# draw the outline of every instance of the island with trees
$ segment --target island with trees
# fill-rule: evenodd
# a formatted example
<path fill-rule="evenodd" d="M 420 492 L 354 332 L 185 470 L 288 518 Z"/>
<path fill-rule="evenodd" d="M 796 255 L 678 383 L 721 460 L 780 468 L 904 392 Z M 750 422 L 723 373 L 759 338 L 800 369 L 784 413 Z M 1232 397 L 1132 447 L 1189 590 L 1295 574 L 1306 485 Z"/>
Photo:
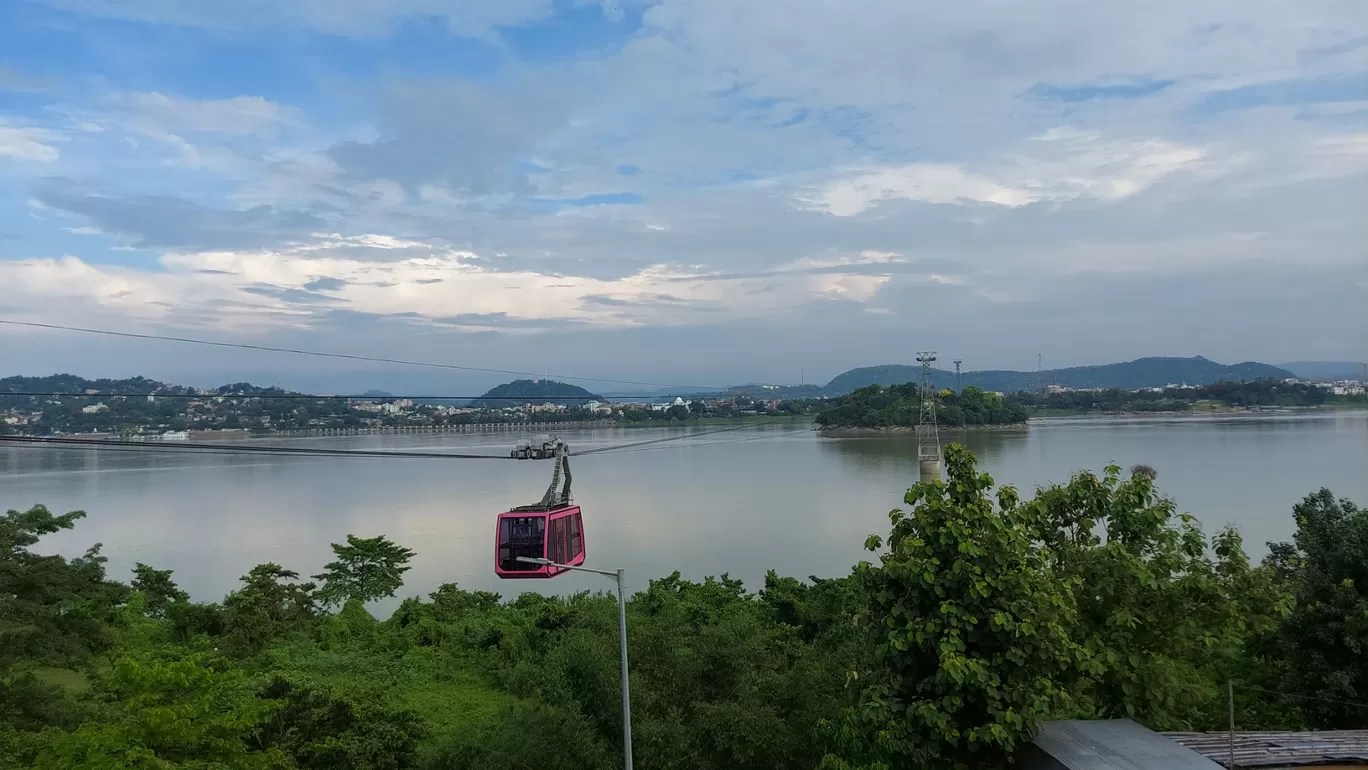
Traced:
<path fill-rule="evenodd" d="M 824 430 L 851 429 L 896 429 L 913 427 L 919 423 L 923 399 L 919 385 L 909 383 L 895 386 L 870 385 L 843 396 L 825 402 L 815 419 Z M 1028 420 L 1028 412 L 1022 405 L 1001 395 L 970 386 L 957 393 L 944 389 L 933 395 L 938 425 L 952 427 L 979 427 L 1021 425 Z"/>
<path fill-rule="evenodd" d="M 1131 718 L 1154 730 L 1220 730 L 1227 725 L 1227 686 L 1236 693 L 1242 730 L 1362 727 L 1368 694 L 1368 580 L 1363 579 L 1368 510 L 1319 489 L 1289 511 L 1296 533 L 1253 564 L 1234 528 L 1209 535 L 1160 492 L 1152 470 L 1084 472 L 1027 497 L 980 471 L 968 450 L 953 444 L 946 451 L 947 479 L 913 484 L 885 534 L 867 538 L 870 557 L 844 576 L 803 581 L 770 573 L 757 591 L 725 576 L 696 582 L 668 574 L 628 601 L 635 759 L 640 768 L 851 770 L 855 768 L 1004 768 L 1043 720 Z M 387 619 L 372 616 L 365 603 L 398 594 L 414 551 L 381 535 L 348 536 L 325 565 L 257 565 L 222 601 L 196 601 L 178 588 L 170 571 L 139 563 L 129 576 L 110 575 L 98 544 L 74 559 L 51 555 L 45 538 L 75 528 L 87 514 L 34 507 L 0 516 L 0 767 L 66 768 L 537 770 L 622 767 L 615 597 L 600 592 L 511 598 L 446 584 L 424 597 L 407 597 Z"/>

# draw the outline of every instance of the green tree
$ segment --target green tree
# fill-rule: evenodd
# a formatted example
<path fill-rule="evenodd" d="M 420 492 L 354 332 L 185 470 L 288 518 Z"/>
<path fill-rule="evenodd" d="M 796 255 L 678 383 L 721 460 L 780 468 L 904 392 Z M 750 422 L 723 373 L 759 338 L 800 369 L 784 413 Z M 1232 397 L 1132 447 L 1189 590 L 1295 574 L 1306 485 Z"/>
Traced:
<path fill-rule="evenodd" d="M 130 768 L 156 770 L 221 768 L 225 770 L 260 770 L 289 767 L 288 761 L 278 749 L 254 750 L 247 743 L 259 723 L 280 704 L 258 698 L 243 672 L 232 668 L 224 661 L 198 653 L 171 660 L 120 658 L 110 673 L 99 682 L 98 697 L 109 706 L 102 719 L 89 721 L 73 732 L 50 729 L 42 734 L 44 745 L 34 766 L 40 770 L 104 770 L 108 768 Z"/>
<path fill-rule="evenodd" d="M 180 589 L 171 578 L 173 570 L 158 570 L 140 562 L 135 565 L 133 572 L 135 576 L 131 584 L 133 589 L 140 591 L 144 594 L 146 611 L 150 617 L 165 618 L 168 606 L 177 603 L 183 603 L 189 601 L 189 595 Z"/>
<path fill-rule="evenodd" d="M 915 767 L 988 768 L 1005 766 L 1015 747 L 1031 736 L 1038 722 L 1060 711 L 1066 700 L 1061 686 L 1075 665 L 1075 646 L 1068 631 L 1076 616 L 1071 586 L 1056 576 L 1050 552 L 1034 547 L 1035 511 L 1018 505 L 1015 488 L 998 488 L 994 505 L 991 476 L 976 472 L 973 455 L 957 443 L 946 448 L 947 480 L 915 484 L 904 497 L 911 511 L 892 510 L 888 548 L 877 566 L 861 561 L 852 575 L 863 604 L 861 617 L 871 649 L 870 668 L 858 673 L 859 702 L 846 712 L 837 734 L 842 744 L 841 758 L 828 755 L 823 767 Z M 873 551 L 884 545 L 880 536 L 871 536 L 865 545 Z"/>
<path fill-rule="evenodd" d="M 1072 587 L 1079 617 L 1072 634 L 1083 653 L 1079 676 L 1069 687 L 1080 715 L 1097 718 L 1134 718 L 1157 730 L 1216 729 L 1224 720 L 1224 682 L 1254 675 L 1248 665 L 1250 635 L 1271 632 L 1287 609 L 1289 598 L 1267 569 L 1251 570 L 1238 533 L 1229 528 L 1208 541 L 1193 516 L 1177 513 L 1173 500 L 1158 494 L 1153 469 L 1138 464 L 1124 480 L 1118 466 L 1110 465 L 1101 480 L 1087 471 L 1074 475 L 1068 484 L 1044 487 L 1026 507 L 1039 528 L 1035 537 L 1051 554 L 1057 582 Z"/>
<path fill-rule="evenodd" d="M 261 722 L 249 741 L 250 745 L 263 753 L 277 748 L 289 755 L 300 770 L 404 770 L 415 766 L 418 743 L 424 733 L 420 717 L 411 711 L 386 707 L 382 699 L 347 698 L 315 685 L 276 673 L 261 689 L 259 697 L 281 705 Z"/>
<path fill-rule="evenodd" d="M 326 565 L 323 572 L 312 577 L 322 583 L 315 597 L 324 607 L 339 606 L 350 600 L 365 602 L 393 596 L 403 584 L 403 573 L 411 569 L 407 564 L 415 552 L 392 542 L 383 536 L 361 538 L 348 534 L 346 544 L 331 544 L 337 560 Z"/>
<path fill-rule="evenodd" d="M 97 543 L 81 557 L 70 559 L 55 555 L 38 555 L 29 550 L 42 536 L 71 528 L 85 513 L 79 510 L 56 516 L 39 504 L 23 512 L 9 510 L 0 520 L 0 677 L 9 671 L 14 664 L 23 661 L 66 667 L 80 665 L 109 646 L 109 628 L 117 607 L 129 593 L 127 587 L 106 579 L 105 560 Z"/>
<path fill-rule="evenodd" d="M 1287 661 L 1287 688 L 1306 697 L 1301 708 L 1310 726 L 1326 729 L 1362 728 L 1368 721 L 1368 709 L 1347 704 L 1368 702 L 1368 509 L 1359 508 L 1348 499 L 1336 499 L 1329 489 L 1311 494 L 1293 508 L 1297 529 L 1292 543 L 1270 544 L 1268 563 L 1289 581 L 1297 603 L 1278 632 L 1282 654 Z"/>
<path fill-rule="evenodd" d="M 229 595 L 224 602 L 222 621 L 225 637 L 231 649 L 240 654 L 251 654 L 261 651 L 271 641 L 299 628 L 316 615 L 313 583 L 298 581 L 298 574 L 273 563 L 265 563 L 254 568 L 242 579 L 243 587 Z"/>

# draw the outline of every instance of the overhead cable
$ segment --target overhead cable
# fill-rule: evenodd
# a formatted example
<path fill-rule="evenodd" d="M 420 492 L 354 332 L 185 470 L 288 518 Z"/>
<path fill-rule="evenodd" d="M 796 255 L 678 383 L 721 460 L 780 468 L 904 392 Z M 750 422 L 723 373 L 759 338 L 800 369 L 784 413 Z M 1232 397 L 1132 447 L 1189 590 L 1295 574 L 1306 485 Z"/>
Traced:
<path fill-rule="evenodd" d="M 306 356 L 330 358 L 473 372 L 500 374 L 525 377 L 583 381 L 658 387 L 684 387 L 702 390 L 723 390 L 705 386 L 670 384 L 640 381 L 563 375 L 421 361 L 355 354 L 336 353 L 244 343 L 227 342 L 166 335 L 127 332 L 9 319 L 0 319 L 0 325 L 35 328 L 136 339 L 164 341 L 227 348 L 272 352 Z"/>

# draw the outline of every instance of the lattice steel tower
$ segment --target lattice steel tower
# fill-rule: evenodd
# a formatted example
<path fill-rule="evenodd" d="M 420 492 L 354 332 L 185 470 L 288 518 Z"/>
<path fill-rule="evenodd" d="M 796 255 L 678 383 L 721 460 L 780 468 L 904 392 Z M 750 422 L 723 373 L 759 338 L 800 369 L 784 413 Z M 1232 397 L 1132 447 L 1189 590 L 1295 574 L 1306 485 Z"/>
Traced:
<path fill-rule="evenodd" d="M 935 406 L 935 391 L 932 379 L 932 364 L 936 359 L 935 351 L 917 352 L 916 360 L 921 366 L 921 379 L 919 387 L 921 405 L 917 429 L 919 469 L 920 479 L 924 482 L 940 479 L 941 452 Z"/>
<path fill-rule="evenodd" d="M 956 358 L 953 362 L 955 366 L 955 377 L 956 393 L 961 393 L 963 389 L 962 384 L 961 368 L 962 360 Z"/>

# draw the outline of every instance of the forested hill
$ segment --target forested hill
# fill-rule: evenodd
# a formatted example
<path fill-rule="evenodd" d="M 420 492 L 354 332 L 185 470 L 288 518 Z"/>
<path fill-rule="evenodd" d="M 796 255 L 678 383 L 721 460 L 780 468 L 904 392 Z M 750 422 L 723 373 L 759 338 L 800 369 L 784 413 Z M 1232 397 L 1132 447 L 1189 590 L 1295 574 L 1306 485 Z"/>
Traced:
<path fill-rule="evenodd" d="M 494 407 L 518 405 L 526 403 L 538 404 L 549 403 L 582 406 L 590 401 L 604 401 L 604 398 L 578 386 L 547 379 L 534 380 L 520 379 L 494 387 L 478 398 L 471 401 L 470 405 L 476 407 Z"/>
<path fill-rule="evenodd" d="M 832 400 L 815 419 L 824 428 L 884 428 L 913 426 L 919 422 L 921 399 L 918 385 L 903 384 L 885 388 L 879 385 L 868 386 Z M 1023 424 L 1029 417 L 1023 405 L 976 387 L 968 386 L 960 393 L 944 392 L 937 402 L 937 421 L 944 426 L 977 426 Z"/>
<path fill-rule="evenodd" d="M 1279 380 L 1296 376 L 1291 371 L 1254 361 L 1225 366 L 1198 355 L 1192 358 L 1150 357 L 1119 363 L 1045 370 L 1041 373 L 1004 370 L 967 371 L 962 374 L 963 384 L 1006 393 L 1034 389 L 1037 376 L 1045 383 L 1075 388 L 1119 388 L 1128 390 L 1177 384 L 1204 385 L 1222 381 L 1240 382 L 1261 379 Z M 891 385 L 916 381 L 920 375 L 919 367 L 903 365 L 885 365 L 853 369 L 834 377 L 825 389 L 828 395 L 841 395 L 872 384 Z M 936 387 L 951 387 L 956 382 L 953 372 L 937 369 L 933 374 Z"/>
<path fill-rule="evenodd" d="M 0 378 L 0 394 L 25 393 L 48 393 L 83 394 L 89 391 L 104 393 L 133 394 L 191 392 L 189 388 L 170 385 L 142 377 L 119 379 L 102 378 L 93 380 L 69 374 L 57 374 L 46 376 L 13 376 Z"/>

